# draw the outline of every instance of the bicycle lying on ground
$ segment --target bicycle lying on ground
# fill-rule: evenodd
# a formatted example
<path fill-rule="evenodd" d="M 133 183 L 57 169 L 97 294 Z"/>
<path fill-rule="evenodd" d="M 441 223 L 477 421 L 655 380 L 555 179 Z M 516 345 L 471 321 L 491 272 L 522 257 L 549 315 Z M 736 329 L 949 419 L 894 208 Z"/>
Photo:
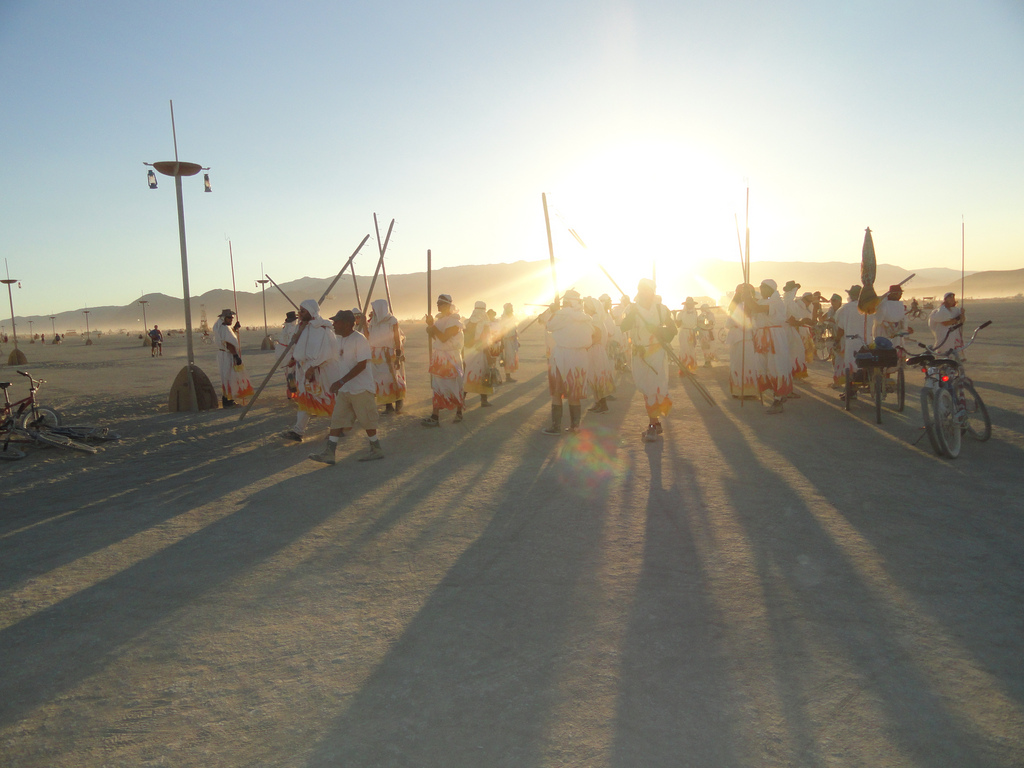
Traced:
<path fill-rule="evenodd" d="M 991 437 L 991 422 L 986 406 L 975 389 L 956 350 L 949 356 L 938 357 L 934 348 L 915 342 L 927 352 L 907 358 L 908 365 L 920 366 L 925 375 L 921 393 L 921 407 L 924 430 L 932 447 L 938 455 L 956 459 L 960 453 L 964 432 L 982 443 Z M 976 329 L 962 349 L 966 350 L 974 341 L 979 331 L 991 325 L 992 321 L 987 321 Z M 961 323 L 951 327 L 950 333 L 962 327 Z"/>
<path fill-rule="evenodd" d="M 102 442 L 119 439 L 119 435 L 101 427 L 61 425 L 60 415 L 53 409 L 39 405 L 35 395 L 45 381 L 33 379 L 28 372 L 18 371 L 19 375 L 29 378 L 29 396 L 12 403 L 8 392 L 11 382 L 0 382 L 4 395 L 3 409 L 0 413 L 0 460 L 24 458 L 24 452 L 11 447 L 11 443 L 20 444 L 32 443 L 93 453 L 98 449 L 85 441 Z"/>

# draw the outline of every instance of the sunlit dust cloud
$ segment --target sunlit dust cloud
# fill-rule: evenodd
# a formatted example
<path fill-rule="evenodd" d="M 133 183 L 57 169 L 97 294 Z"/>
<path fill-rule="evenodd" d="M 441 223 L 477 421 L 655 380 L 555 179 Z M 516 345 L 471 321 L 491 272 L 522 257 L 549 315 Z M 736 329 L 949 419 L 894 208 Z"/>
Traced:
<path fill-rule="evenodd" d="M 629 460 L 618 452 L 619 434 L 605 426 L 592 429 L 582 429 L 577 433 L 568 435 L 557 457 L 556 466 L 560 483 L 576 495 L 589 499 L 595 498 L 605 493 L 614 479 L 623 476 Z"/>

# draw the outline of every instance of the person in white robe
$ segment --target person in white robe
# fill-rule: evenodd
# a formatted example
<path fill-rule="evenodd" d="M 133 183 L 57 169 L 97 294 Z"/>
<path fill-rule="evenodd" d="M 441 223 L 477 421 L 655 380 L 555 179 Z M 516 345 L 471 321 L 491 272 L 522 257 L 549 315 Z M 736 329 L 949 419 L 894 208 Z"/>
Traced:
<path fill-rule="evenodd" d="M 698 343 L 698 313 L 696 309 L 696 301 L 691 297 L 687 297 L 683 303 L 683 310 L 678 313 L 676 323 L 679 328 L 679 356 L 682 367 L 679 371 L 680 377 L 688 373 L 695 373 L 699 366 L 696 358 Z"/>
<path fill-rule="evenodd" d="M 405 338 L 398 321 L 390 311 L 387 299 L 378 299 L 371 303 L 372 309 L 368 328 L 369 334 L 368 340 L 371 351 L 371 361 L 370 366 L 375 384 L 376 404 L 385 406 L 385 413 L 401 413 L 407 389 L 404 362 L 404 346 Z"/>
<path fill-rule="evenodd" d="M 667 308 L 656 300 L 654 281 L 645 278 L 639 281 L 636 299 L 629 307 L 620 327 L 630 334 L 632 350 L 631 368 L 636 388 L 643 394 L 649 422 L 648 427 L 640 437 L 646 442 L 654 442 L 663 430 L 661 419 L 671 410 L 672 404 L 669 392 L 669 362 L 665 347 L 670 344 L 676 332 L 676 327 Z"/>
<path fill-rule="evenodd" d="M 301 442 L 311 417 L 329 417 L 333 413 L 334 396 L 329 389 L 330 384 L 337 380 L 339 367 L 338 346 L 332 322 L 321 317 L 318 303 L 311 298 L 300 302 L 298 334 L 296 342 L 292 348 L 287 367 L 295 369 L 297 392 L 295 400 L 298 410 L 295 425 L 281 434 L 285 439 Z"/>
<path fill-rule="evenodd" d="M 440 426 L 439 415 L 441 410 L 456 410 L 454 422 L 461 422 L 463 418 L 464 398 L 464 371 L 462 357 L 464 342 L 463 322 L 450 294 L 440 294 L 436 302 L 438 311 L 436 316 L 429 315 L 425 317 L 427 334 L 430 340 L 430 355 L 429 370 L 432 388 L 432 415 L 420 422 L 425 426 Z"/>
<path fill-rule="evenodd" d="M 761 300 L 747 309 L 754 314 L 754 347 L 760 367 L 758 373 L 759 392 L 772 391 L 774 400 L 767 410 L 769 414 L 782 413 L 784 399 L 793 395 L 791 359 L 785 325 L 786 309 L 777 289 L 777 282 L 768 278 L 760 284 Z"/>
<path fill-rule="evenodd" d="M 485 302 L 477 301 L 474 306 L 474 310 L 466 322 L 464 332 L 465 381 L 463 387 L 466 393 L 480 394 L 480 407 L 488 407 L 492 405 L 487 398 L 495 391 L 491 379 L 491 368 L 489 356 L 490 336 L 490 325 Z"/>
<path fill-rule="evenodd" d="M 899 334 L 906 332 L 913 333 L 912 329 L 908 329 L 906 307 L 902 300 L 903 291 L 901 285 L 891 285 L 888 292 L 878 305 L 873 316 L 873 325 L 872 338 L 884 337 L 894 341 L 894 346 L 901 346 Z"/>
<path fill-rule="evenodd" d="M 749 398 L 758 399 L 760 391 L 758 385 L 757 372 L 760 366 L 753 342 L 753 320 L 745 308 L 756 303 L 753 285 L 741 284 L 737 286 L 730 305 L 726 325 L 728 329 L 727 342 L 730 352 L 730 393 L 735 398 Z"/>
<path fill-rule="evenodd" d="M 794 379 L 808 377 L 805 348 L 800 333 L 800 326 L 811 317 L 803 302 L 797 299 L 797 291 L 801 288 L 800 284 L 790 279 L 785 285 L 783 291 L 783 301 L 786 313 L 785 326 L 787 343 L 790 357 L 791 375 Z"/>
<path fill-rule="evenodd" d="M 293 309 L 286 313 L 285 319 L 277 344 L 283 351 L 288 348 L 298 329 L 298 315 Z M 286 368 L 286 397 L 290 400 L 295 399 L 297 395 L 297 388 L 294 368 Z"/>
<path fill-rule="evenodd" d="M 615 328 L 614 323 L 599 300 L 592 297 L 585 297 L 584 302 L 584 311 L 592 319 L 595 331 L 592 344 L 588 351 L 590 382 L 590 392 L 596 403 L 588 411 L 595 413 L 603 413 L 608 412 L 607 397 L 613 394 L 616 388 L 614 377 L 614 365 L 608 353 L 608 341 L 610 337 L 610 328 Z"/>
<path fill-rule="evenodd" d="M 214 327 L 214 339 L 216 346 L 222 393 L 222 408 L 229 408 L 238 404 L 233 401 L 251 396 L 254 390 L 244 368 L 240 354 L 240 343 L 237 332 L 241 324 L 235 323 L 233 328 L 231 322 L 235 316 L 231 309 L 224 309 Z"/>
<path fill-rule="evenodd" d="M 502 345 L 501 364 L 504 370 L 505 382 L 512 383 L 516 381 L 512 376 L 519 368 L 519 355 L 520 343 L 518 335 L 518 322 L 514 314 L 512 303 L 506 303 L 503 307 L 503 313 L 499 319 L 499 329 Z"/>
<path fill-rule="evenodd" d="M 579 292 L 570 289 L 563 294 L 560 307 L 554 304 L 542 314 L 540 320 L 550 335 L 552 344 L 548 370 L 549 392 L 551 396 L 551 425 L 542 432 L 546 434 L 560 435 L 563 415 L 563 399 L 569 404 L 570 424 L 566 431 L 577 432 L 581 421 L 581 401 L 587 397 L 590 383 L 589 360 L 589 349 L 594 342 L 596 328 L 590 316 L 584 313 Z"/>
<path fill-rule="evenodd" d="M 855 285 L 848 290 L 849 300 L 835 312 L 836 333 L 839 343 L 839 349 L 836 356 L 836 366 L 834 372 L 834 382 L 837 387 L 844 388 L 848 377 L 852 376 L 857 369 L 855 355 L 864 345 L 872 342 L 873 317 L 860 312 L 858 305 L 861 290 L 861 286 Z M 856 390 L 852 395 L 856 398 Z"/>
<path fill-rule="evenodd" d="M 964 344 L 962 328 L 957 328 L 953 331 L 953 326 L 962 325 L 965 318 L 965 312 L 963 308 L 958 306 L 954 292 L 947 292 L 944 296 L 942 305 L 932 312 L 929 318 L 929 324 L 934 336 L 934 346 L 937 353 L 962 359 L 962 351 Z"/>

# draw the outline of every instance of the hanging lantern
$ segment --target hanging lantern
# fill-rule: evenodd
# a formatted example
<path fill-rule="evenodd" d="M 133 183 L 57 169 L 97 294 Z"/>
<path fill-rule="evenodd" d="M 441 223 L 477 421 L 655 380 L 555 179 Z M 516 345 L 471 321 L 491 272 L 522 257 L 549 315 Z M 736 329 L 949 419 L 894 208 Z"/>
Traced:
<path fill-rule="evenodd" d="M 157 189 L 157 181 L 156 176 L 153 170 L 149 170 L 147 175 L 148 183 L 150 189 Z"/>
<path fill-rule="evenodd" d="M 204 192 L 212 192 L 211 182 L 210 181 L 209 174 L 205 172 L 204 177 Z"/>

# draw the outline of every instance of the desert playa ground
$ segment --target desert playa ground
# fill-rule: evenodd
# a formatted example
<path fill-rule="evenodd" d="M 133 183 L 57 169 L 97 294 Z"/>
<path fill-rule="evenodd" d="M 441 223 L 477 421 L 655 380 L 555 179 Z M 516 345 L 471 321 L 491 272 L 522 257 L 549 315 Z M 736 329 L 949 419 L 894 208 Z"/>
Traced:
<path fill-rule="evenodd" d="M 406 413 L 384 422 L 385 461 L 357 463 L 365 439 L 348 437 L 333 468 L 307 461 L 326 430 L 322 421 L 302 446 L 276 437 L 292 420 L 280 372 L 243 422 L 237 411 L 167 414 L 166 396 L 184 358 L 184 341 L 173 339 L 156 360 L 137 338 L 103 336 L 96 344 L 22 345 L 35 375 L 47 380 L 39 396 L 71 422 L 108 424 L 124 436 L 94 456 L 32 447 L 24 460 L 0 464 L 0 761 L 5 766 L 895 766 L 1020 766 L 1024 761 L 1024 485 L 1019 474 L 1024 463 L 1024 303 L 991 302 L 969 307 L 972 321 L 995 320 L 971 351 L 968 368 L 993 417 L 993 438 L 985 444 L 967 441 L 957 461 L 937 458 L 920 434 L 917 372 L 911 372 L 906 412 L 886 408 L 881 426 L 865 401 L 844 412 L 821 362 L 781 417 L 728 397 L 726 365 L 698 372 L 719 405 L 712 408 L 678 379 L 663 441 L 641 444 L 642 400 L 624 378 L 608 415 L 586 415 L 582 435 L 557 439 L 540 434 L 549 414 L 542 336 L 536 325 L 526 334 L 519 382 L 500 387 L 484 411 L 473 396 L 464 422 L 426 430 L 418 422 L 430 407 L 422 328 L 409 328 L 410 392 Z M 274 354 L 251 351 L 244 357 L 255 381 L 270 371 Z M 197 362 L 217 382 L 211 347 L 198 345 Z M 27 381 L 5 366 L 0 374 L 23 397 Z"/>

